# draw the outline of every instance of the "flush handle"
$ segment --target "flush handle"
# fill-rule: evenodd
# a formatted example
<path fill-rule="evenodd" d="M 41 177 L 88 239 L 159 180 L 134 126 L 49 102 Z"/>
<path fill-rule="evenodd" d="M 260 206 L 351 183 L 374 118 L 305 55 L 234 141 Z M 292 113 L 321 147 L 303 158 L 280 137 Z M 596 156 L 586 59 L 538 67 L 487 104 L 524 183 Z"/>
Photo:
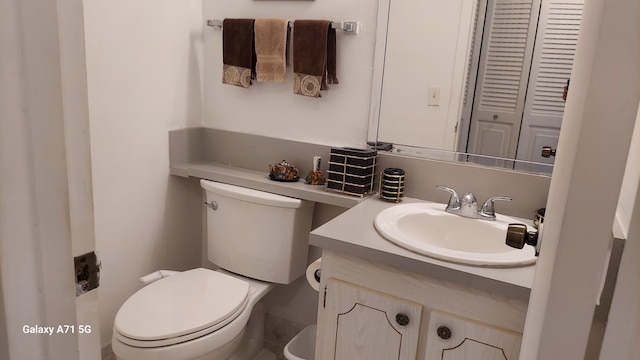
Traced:
<path fill-rule="evenodd" d="M 217 210 L 218 209 L 218 205 L 217 202 L 212 200 L 212 201 L 208 203 L 206 202 L 203 203 L 209 208 L 213 210 Z"/>

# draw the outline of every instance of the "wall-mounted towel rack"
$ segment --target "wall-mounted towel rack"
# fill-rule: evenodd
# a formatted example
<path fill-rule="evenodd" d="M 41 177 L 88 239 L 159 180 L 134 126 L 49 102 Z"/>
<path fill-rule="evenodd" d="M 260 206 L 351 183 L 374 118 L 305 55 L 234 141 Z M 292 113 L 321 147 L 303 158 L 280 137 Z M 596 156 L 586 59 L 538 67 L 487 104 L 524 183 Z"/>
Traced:
<path fill-rule="evenodd" d="M 358 34 L 360 31 L 360 23 L 356 21 L 343 21 L 339 22 L 331 22 L 332 28 L 337 30 L 341 30 L 348 34 Z M 213 27 L 215 29 L 222 29 L 223 20 L 215 19 L 211 20 L 211 19 L 206 22 L 207 26 Z M 289 21 L 289 26 L 292 27 L 293 25 L 293 21 Z"/>

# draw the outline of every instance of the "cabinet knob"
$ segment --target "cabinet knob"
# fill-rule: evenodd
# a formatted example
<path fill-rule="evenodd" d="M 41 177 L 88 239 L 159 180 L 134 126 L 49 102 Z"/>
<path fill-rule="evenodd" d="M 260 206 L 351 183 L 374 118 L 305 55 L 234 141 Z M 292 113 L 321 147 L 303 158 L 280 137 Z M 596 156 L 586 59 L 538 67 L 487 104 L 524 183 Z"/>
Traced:
<path fill-rule="evenodd" d="M 446 340 L 450 338 L 451 338 L 452 334 L 451 330 L 446 326 L 439 326 L 436 331 L 438 336 L 442 339 Z"/>
<path fill-rule="evenodd" d="M 528 231 L 526 225 L 522 224 L 512 223 L 508 225 L 507 234 L 505 242 L 508 246 L 519 249 L 523 248 L 525 244 L 526 244 L 536 247 L 536 256 L 540 255 L 539 254 L 538 237 L 539 233 L 532 231 Z"/>
<path fill-rule="evenodd" d="M 409 316 L 403 313 L 398 313 L 395 318 L 397 323 L 401 326 L 405 326 L 409 324 Z"/>

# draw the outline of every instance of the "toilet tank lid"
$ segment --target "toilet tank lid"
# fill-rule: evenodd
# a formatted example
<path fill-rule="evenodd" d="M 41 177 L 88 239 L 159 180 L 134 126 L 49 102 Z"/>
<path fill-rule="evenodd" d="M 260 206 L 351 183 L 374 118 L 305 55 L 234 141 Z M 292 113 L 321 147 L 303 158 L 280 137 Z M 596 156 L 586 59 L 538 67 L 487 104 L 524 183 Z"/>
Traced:
<path fill-rule="evenodd" d="M 209 192 L 243 201 L 276 207 L 293 208 L 300 208 L 306 203 L 299 199 L 289 197 L 238 186 L 222 183 L 201 179 L 201 187 Z"/>

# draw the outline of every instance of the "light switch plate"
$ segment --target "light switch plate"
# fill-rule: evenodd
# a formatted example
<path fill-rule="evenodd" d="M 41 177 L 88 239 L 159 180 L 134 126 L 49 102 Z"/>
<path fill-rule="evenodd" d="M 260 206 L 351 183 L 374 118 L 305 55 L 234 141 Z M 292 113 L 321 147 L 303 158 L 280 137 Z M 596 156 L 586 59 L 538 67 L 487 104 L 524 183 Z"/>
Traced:
<path fill-rule="evenodd" d="M 428 105 L 431 106 L 439 106 L 440 104 L 440 87 L 429 87 L 428 92 Z"/>

